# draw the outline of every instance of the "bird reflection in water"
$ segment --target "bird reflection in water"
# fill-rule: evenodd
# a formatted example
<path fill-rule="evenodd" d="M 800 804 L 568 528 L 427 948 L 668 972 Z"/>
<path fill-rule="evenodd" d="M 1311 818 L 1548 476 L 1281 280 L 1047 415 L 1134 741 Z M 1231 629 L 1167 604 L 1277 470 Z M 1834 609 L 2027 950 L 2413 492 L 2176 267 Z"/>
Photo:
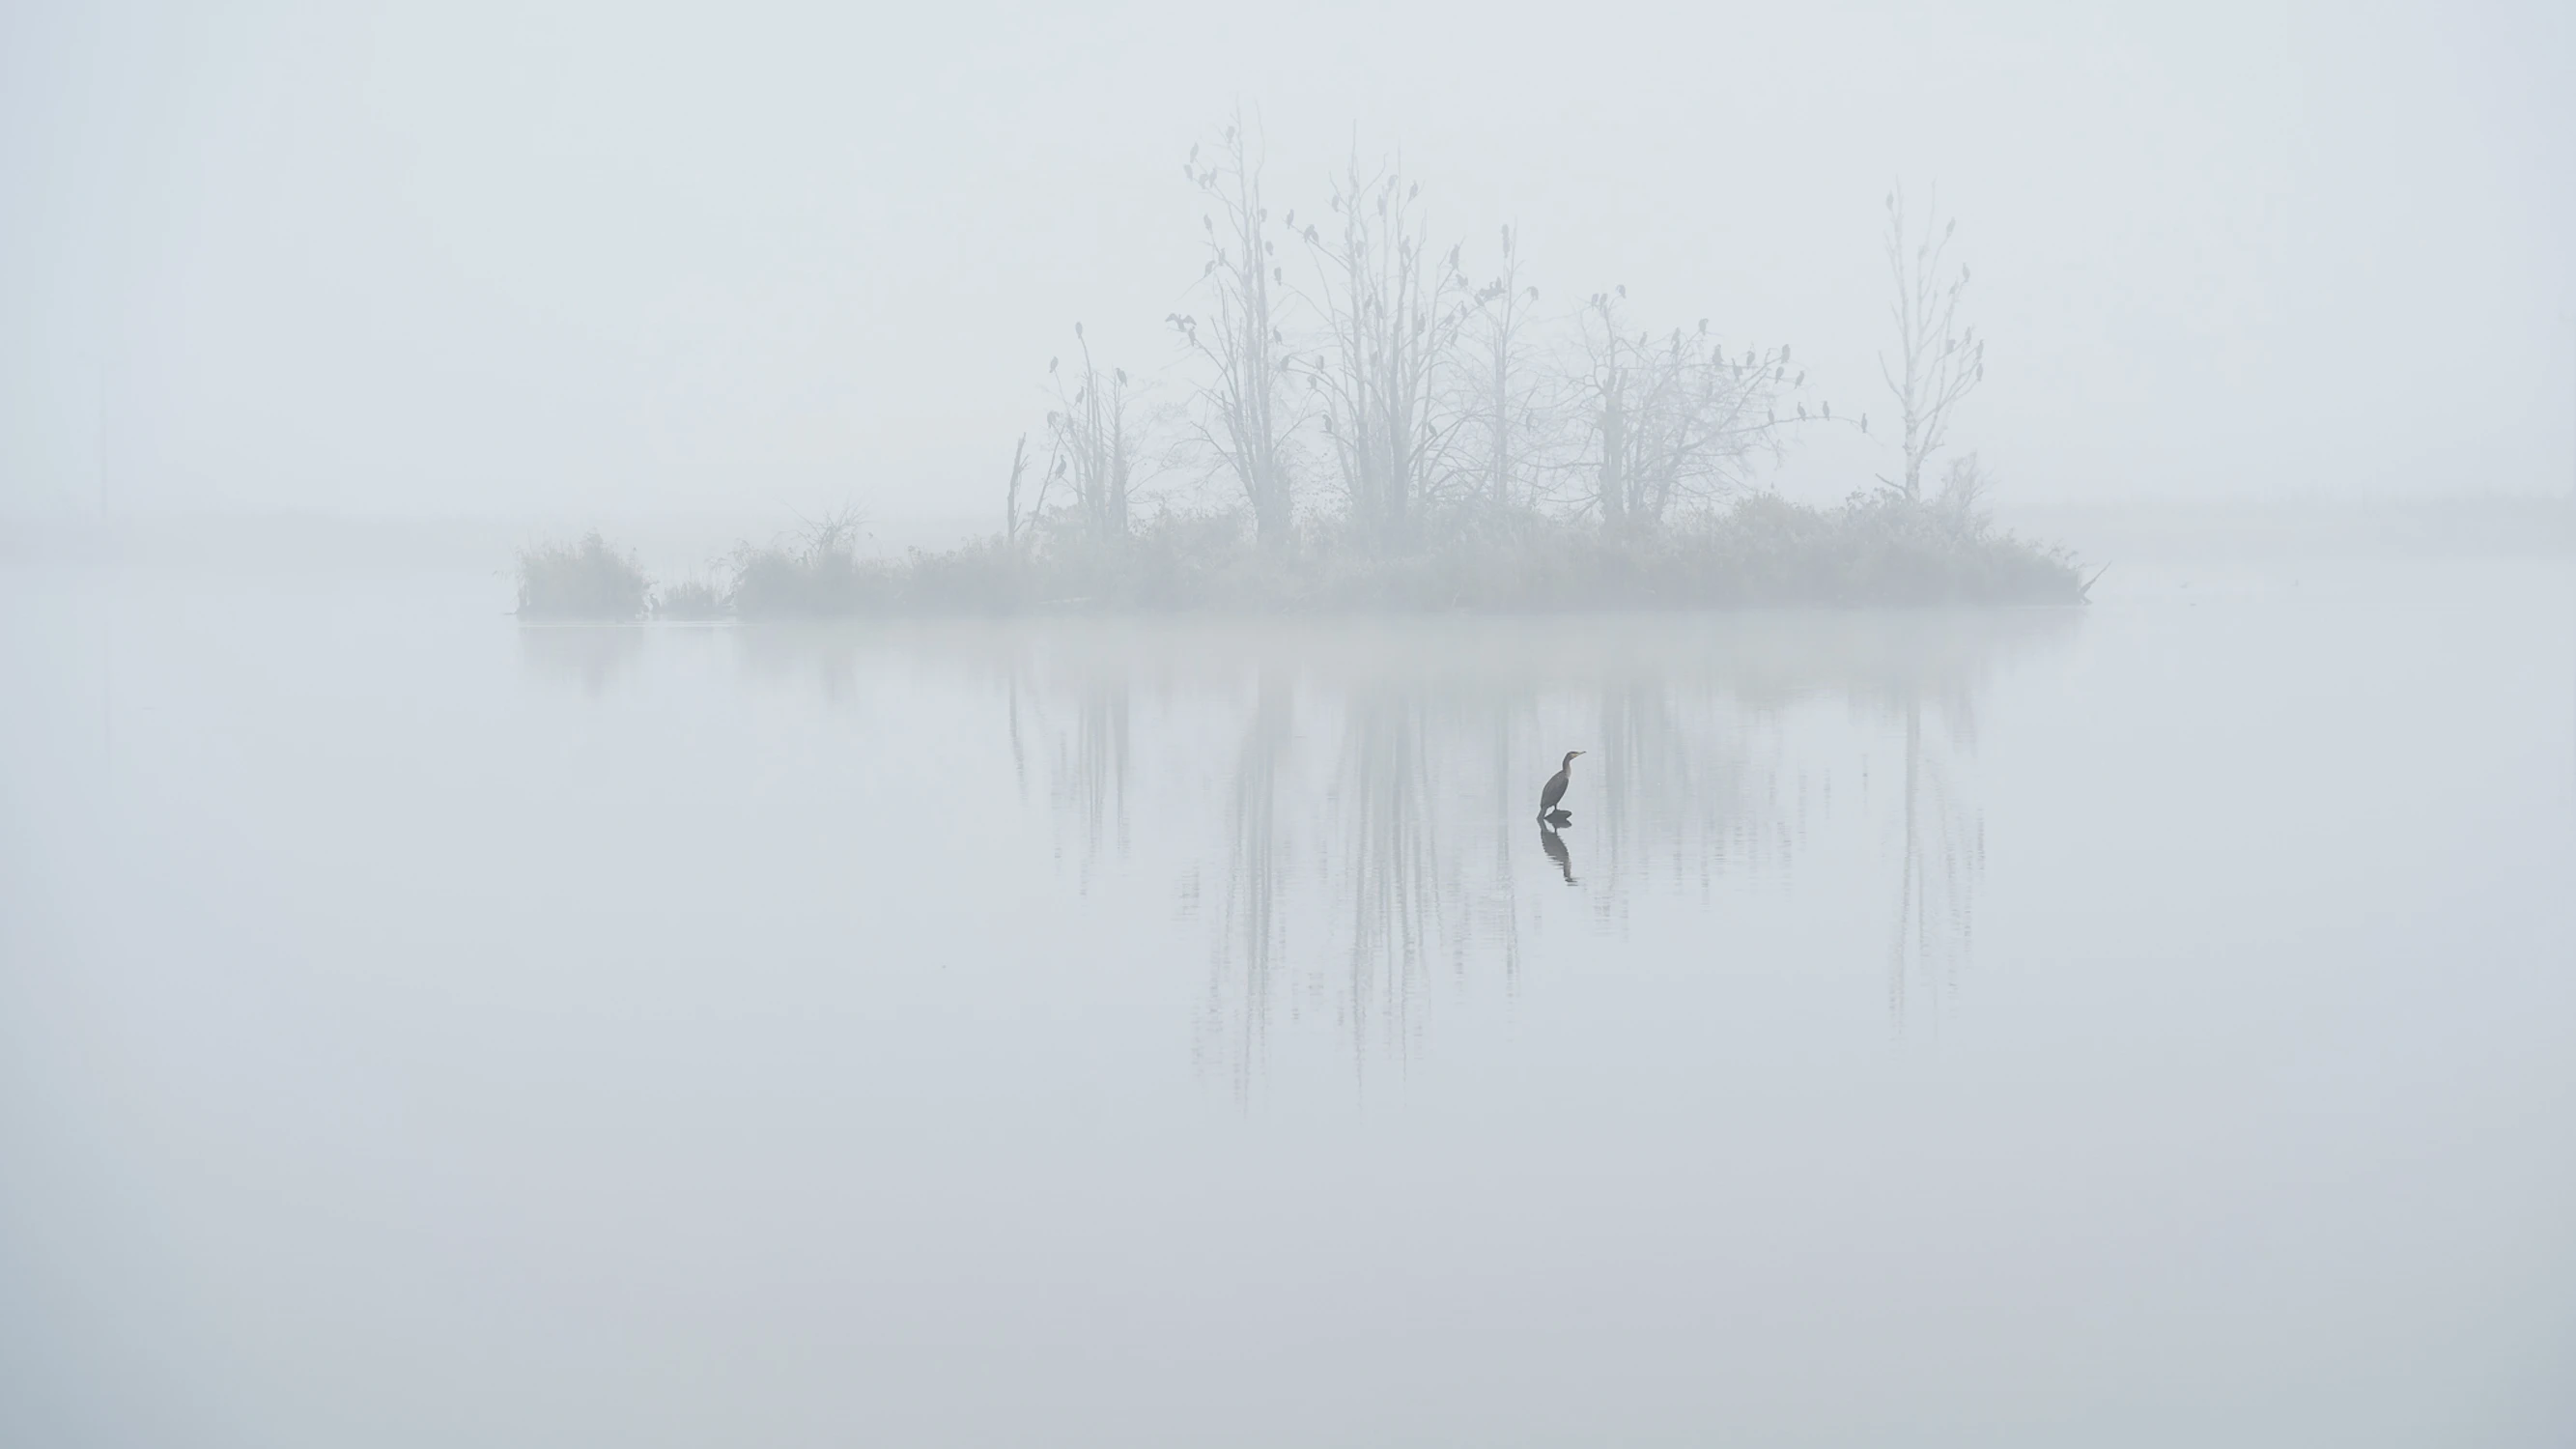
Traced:
<path fill-rule="evenodd" d="M 1526 639 L 1495 624 L 1391 623 L 1375 629 L 1096 624 L 1051 631 L 995 630 L 986 656 L 1012 674 L 1032 775 L 1048 771 L 1066 859 L 1087 891 L 1118 876 L 1089 868 L 1094 851 L 1124 859 L 1130 821 L 1190 864 L 1177 898 L 1199 911 L 1202 859 L 1213 878 L 1212 969 L 1197 1017 L 1202 1064 L 1248 1099 L 1275 1055 L 1322 1033 L 1357 1069 L 1409 1059 L 1440 1011 L 1483 981 L 1511 993 L 1524 935 L 1568 925 L 1623 930 L 1630 896 L 1652 890 L 1714 907 L 1734 881 L 1773 883 L 1824 834 L 1839 852 L 1819 866 L 1838 899 L 1883 885 L 1898 907 L 1890 990 L 1898 1018 L 1955 988 L 1983 863 L 1983 824 L 1968 777 L 1971 704 L 1997 661 L 2072 627 L 2052 614 L 2006 616 L 1680 621 L 1606 634 L 1589 622 L 1558 625 L 1584 669 L 1540 691 L 1525 679 Z M 1531 895 L 1512 820 L 1539 804 L 1540 848 L 1584 907 Z M 1131 761 L 1149 754 L 1189 765 L 1132 802 Z M 1599 760 L 1577 813 L 1569 736 L 1593 738 Z M 1534 802 L 1525 791 L 1542 750 L 1561 759 Z M 1573 862 L 1571 814 L 1587 818 L 1584 871 Z"/>
<path fill-rule="evenodd" d="M 1570 886 L 1578 884 L 1569 849 L 1559 832 L 1560 827 L 1570 823 L 1570 813 L 1559 810 L 1541 820 L 1540 842 L 1543 850 L 1562 872 L 1566 884 Z"/>

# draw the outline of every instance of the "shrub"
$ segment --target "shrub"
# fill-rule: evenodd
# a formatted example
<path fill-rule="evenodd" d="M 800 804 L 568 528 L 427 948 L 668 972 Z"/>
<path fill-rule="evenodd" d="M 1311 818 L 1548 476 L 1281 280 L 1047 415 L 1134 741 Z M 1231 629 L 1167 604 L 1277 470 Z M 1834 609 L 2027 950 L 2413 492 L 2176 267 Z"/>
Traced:
<path fill-rule="evenodd" d="M 652 611 L 655 618 L 669 621 L 698 622 L 722 619 L 731 614 L 730 600 L 724 591 L 714 583 L 700 580 L 680 582 L 662 587 L 656 595 Z"/>
<path fill-rule="evenodd" d="M 626 622 L 641 618 L 646 610 L 651 584 L 631 557 L 612 550 L 595 530 L 574 544 L 554 543 L 523 549 L 518 560 L 518 615 L 521 619 Z"/>
<path fill-rule="evenodd" d="M 857 559 L 852 544 L 860 529 L 858 513 L 846 509 L 807 524 L 797 537 L 761 545 L 743 544 L 731 555 L 732 583 L 727 599 L 735 616 L 742 619 L 827 618 L 889 613 L 894 604 L 894 567 L 880 561 Z"/>

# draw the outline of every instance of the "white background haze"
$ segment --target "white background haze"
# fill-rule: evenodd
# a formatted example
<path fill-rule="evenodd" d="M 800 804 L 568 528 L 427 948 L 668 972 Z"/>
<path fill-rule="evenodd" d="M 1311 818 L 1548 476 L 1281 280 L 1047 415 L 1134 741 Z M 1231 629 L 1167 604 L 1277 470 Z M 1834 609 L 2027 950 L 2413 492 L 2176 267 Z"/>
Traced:
<path fill-rule="evenodd" d="M 1063 5 L 0 3 L 0 1449 L 1120 1445 L 1138 1449 L 1730 1444 L 2564 1449 L 2576 1439 L 2576 145 L 2576 5 Z M 1718 528 L 1592 526 L 1602 467 L 1543 489 L 1350 517 L 1319 457 L 1294 548 L 1154 520 L 1152 493 L 1231 503 L 1238 490 L 1169 471 L 1125 519 L 1108 487 L 1005 546 L 895 568 L 852 557 L 999 529 L 1008 461 L 1076 324 L 1171 417 L 1191 381 L 1165 316 L 1201 310 L 1202 202 L 1182 162 L 1238 102 L 1267 122 L 1270 204 L 1307 221 L 1350 145 L 1403 159 L 1480 282 L 1510 221 L 1550 312 L 1623 285 L 1629 322 L 1793 351 L 1815 400 L 1879 426 L 1800 428 L 1768 487 L 1831 505 L 1888 471 L 1882 197 L 1900 179 L 1953 215 L 1989 371 L 1952 432 L 1998 479 L 1999 537 L 1960 489 L 1809 514 L 1757 504 Z M 661 588 L 591 553 L 512 569 L 512 547 L 595 528 Z M 1614 383 L 1554 446 L 1626 426 Z M 756 547 L 853 505 L 866 526 Z M 1563 816 L 1533 815 L 1571 750 Z"/>
<path fill-rule="evenodd" d="M 1957 430 L 2023 499 L 2561 493 L 2576 474 L 2576 13 L 2562 5 L 1751 6 L 1099 5 L 1072 7 L 442 3 L 9 5 L 0 28 L 0 516 L 143 516 L 235 511 L 468 516 L 716 512 L 755 516 L 856 501 L 882 517 L 994 514 L 1012 437 L 1039 422 L 1044 365 L 1082 320 L 1110 360 L 1178 387 L 1166 312 L 1192 309 L 1200 206 L 1179 162 L 1237 100 L 1266 118 L 1274 206 L 1319 208 L 1343 148 L 1401 154 L 1481 277 L 1501 222 L 1522 223 L 1532 278 L 1554 306 L 1623 283 L 1641 324 L 1712 322 L 1731 343 L 1790 343 L 1840 410 L 1883 409 L 1871 360 L 1883 318 L 1880 199 L 1899 178 L 1954 212 L 1993 371 Z M 1780 486 L 1830 500 L 1887 466 L 1869 442 L 1842 434 L 1797 445 Z"/>

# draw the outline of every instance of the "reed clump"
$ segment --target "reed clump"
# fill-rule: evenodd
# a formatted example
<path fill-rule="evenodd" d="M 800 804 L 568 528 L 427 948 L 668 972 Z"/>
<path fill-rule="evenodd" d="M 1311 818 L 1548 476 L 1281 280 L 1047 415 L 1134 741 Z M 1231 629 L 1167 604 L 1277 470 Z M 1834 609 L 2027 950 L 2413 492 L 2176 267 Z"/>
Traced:
<path fill-rule="evenodd" d="M 595 530 L 575 542 L 546 544 L 523 549 L 519 555 L 517 614 L 523 620 L 544 621 L 630 622 L 644 617 L 651 599 L 652 583 L 632 556 L 612 548 Z"/>
<path fill-rule="evenodd" d="M 675 622 L 709 622 L 731 617 L 730 596 L 725 586 L 712 581 L 701 579 L 682 581 L 660 586 L 655 591 L 651 613 L 654 619 Z"/>

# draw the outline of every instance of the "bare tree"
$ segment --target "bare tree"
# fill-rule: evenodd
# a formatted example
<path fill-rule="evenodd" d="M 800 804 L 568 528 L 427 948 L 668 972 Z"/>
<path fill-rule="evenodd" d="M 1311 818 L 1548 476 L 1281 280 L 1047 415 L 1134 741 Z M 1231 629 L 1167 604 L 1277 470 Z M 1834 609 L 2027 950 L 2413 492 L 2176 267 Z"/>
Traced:
<path fill-rule="evenodd" d="M 1383 546 L 1410 543 L 1429 487 L 1441 472 L 1454 423 L 1442 418 L 1437 400 L 1468 310 L 1457 247 L 1437 262 L 1428 257 L 1415 204 L 1421 189 L 1396 171 L 1365 174 L 1354 151 L 1345 176 L 1336 182 L 1330 206 L 1340 219 L 1338 234 L 1327 237 L 1310 223 L 1303 235 L 1324 271 L 1325 346 L 1310 365 L 1357 531 Z"/>
<path fill-rule="evenodd" d="M 1128 379 L 1123 369 L 1102 370 L 1095 363 L 1079 322 L 1074 329 L 1081 355 L 1078 373 L 1068 380 L 1055 358 L 1048 363 L 1059 406 L 1047 418 L 1054 455 L 1047 481 L 1062 477 L 1070 488 L 1083 533 L 1096 543 L 1122 539 L 1127 535 L 1129 491 L 1136 445 L 1127 396 Z"/>
<path fill-rule="evenodd" d="M 1286 446 L 1298 419 L 1283 391 L 1290 361 L 1281 310 L 1288 294 L 1262 193 L 1262 160 L 1258 142 L 1247 134 L 1239 108 L 1215 158 L 1202 167 L 1195 145 L 1184 170 L 1215 208 L 1202 218 L 1209 256 L 1201 281 L 1212 308 L 1206 319 L 1175 313 L 1166 319 L 1214 369 L 1215 380 L 1202 389 L 1196 428 L 1236 479 L 1254 516 L 1257 536 L 1264 545 L 1285 542 L 1293 528 L 1293 496 Z"/>
<path fill-rule="evenodd" d="M 1950 459 L 1942 486 L 1931 505 L 1938 519 L 1957 537 L 1971 540 L 1985 535 L 1991 527 L 1991 514 L 1985 502 L 1993 480 L 1981 464 L 1978 453 L 1972 451 Z"/>
<path fill-rule="evenodd" d="M 1788 348 L 1728 357 L 1703 318 L 1691 333 L 1676 327 L 1663 337 L 1626 330 L 1622 316 L 1623 287 L 1592 296 L 1582 309 L 1582 369 L 1572 388 L 1582 405 L 1581 457 L 1595 469 L 1596 497 L 1606 532 L 1632 536 L 1655 532 L 1679 502 L 1711 500 L 1747 479 L 1753 457 L 1778 431 L 1774 400 L 1787 383 Z"/>
<path fill-rule="evenodd" d="M 1482 453 L 1476 469 L 1476 488 L 1487 507 L 1507 510 L 1516 500 L 1516 483 L 1531 467 L 1539 423 L 1538 376 L 1529 356 L 1532 313 L 1539 300 L 1538 289 L 1522 283 L 1516 229 L 1506 226 L 1501 230 L 1501 263 L 1496 276 L 1476 292 L 1473 328 L 1476 357 L 1472 407 L 1476 421 L 1475 434 Z"/>
<path fill-rule="evenodd" d="M 1946 442 L 1952 409 L 1983 379 L 1983 344 L 1973 329 L 1956 325 L 1960 297 L 1970 278 L 1965 265 L 1949 268 L 1945 253 L 1957 221 L 1939 222 L 1935 193 L 1920 236 L 1910 232 L 1902 189 L 1888 193 L 1885 247 L 1896 295 L 1890 310 L 1897 327 L 1898 355 L 1894 366 L 1883 352 L 1878 359 L 1883 379 L 1900 404 L 1904 474 L 1901 482 L 1881 477 L 1880 482 L 1910 501 L 1921 498 L 1923 466 Z"/>
<path fill-rule="evenodd" d="M 1022 531 L 1023 518 L 1019 506 L 1019 498 L 1027 461 L 1028 436 L 1024 431 L 1016 442 L 1006 490 L 1006 519 L 1005 542 L 1007 546 L 1017 547 Z"/>

